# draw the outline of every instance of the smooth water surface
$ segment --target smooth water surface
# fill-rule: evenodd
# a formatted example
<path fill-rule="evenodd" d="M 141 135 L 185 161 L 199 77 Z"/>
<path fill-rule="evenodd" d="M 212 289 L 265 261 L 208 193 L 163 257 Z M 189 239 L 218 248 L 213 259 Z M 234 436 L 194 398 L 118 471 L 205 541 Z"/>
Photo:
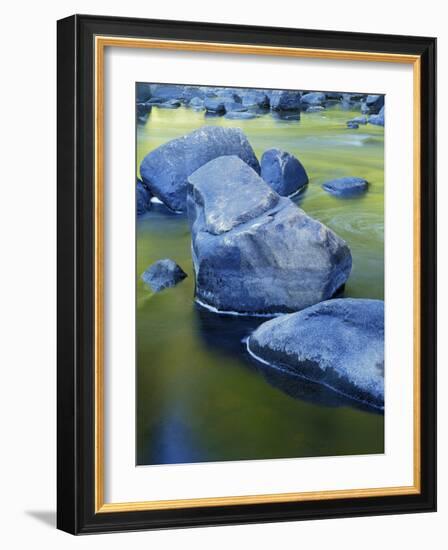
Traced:
<path fill-rule="evenodd" d="M 244 339 L 263 319 L 215 315 L 194 304 L 194 278 L 190 250 L 190 233 L 185 215 L 172 214 L 160 205 L 153 205 L 152 210 L 137 220 L 137 465 L 153 464 L 379 453 L 384 451 L 384 416 L 317 385 L 268 369 L 250 359 L 245 349 Z M 137 167 L 148 152 L 169 140 L 187 133 L 203 125 L 242 127 L 259 159 L 266 148 L 277 147 L 297 155 L 306 169 L 311 180 L 305 191 L 295 200 L 307 213 L 323 222 L 348 242 L 353 256 L 353 270 L 345 289 L 345 296 L 383 299 L 384 287 L 383 219 L 384 203 L 384 128 L 371 125 L 360 126 L 358 130 L 347 130 L 345 122 L 360 113 L 333 109 L 311 114 L 302 113 L 300 121 L 281 120 L 269 114 L 250 120 L 227 120 L 222 117 L 206 118 L 203 112 L 196 112 L 184 107 L 174 110 L 153 108 L 146 124 L 137 128 Z M 151 263 L 162 258 L 170 258 L 176 261 L 189 276 L 179 286 L 153 295 L 140 279 L 141 274 Z M 320 189 L 321 182 L 343 176 L 361 176 L 370 182 L 369 192 L 360 198 L 336 199 Z"/>

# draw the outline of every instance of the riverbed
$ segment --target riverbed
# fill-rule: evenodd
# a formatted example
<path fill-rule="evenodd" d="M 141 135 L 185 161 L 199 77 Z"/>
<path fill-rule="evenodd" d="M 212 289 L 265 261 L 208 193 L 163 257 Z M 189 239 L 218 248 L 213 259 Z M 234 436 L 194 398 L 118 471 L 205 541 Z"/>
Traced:
<path fill-rule="evenodd" d="M 151 210 L 137 220 L 136 302 L 137 308 L 137 465 L 383 453 L 384 449 L 384 416 L 318 385 L 277 372 L 254 362 L 246 352 L 244 340 L 264 319 L 226 316 L 210 313 L 194 303 L 194 278 L 190 249 L 190 234 L 186 216 L 171 213 L 162 205 L 153 205 Z M 183 107 L 176 109 L 160 109 L 154 106 L 146 123 L 137 127 L 137 169 L 146 154 L 166 141 L 183 135 L 203 125 L 214 125 L 242 128 L 259 158 L 266 149 L 276 147 L 297 155 L 307 171 L 311 183 L 293 200 L 310 215 L 328 226 L 349 243 L 353 258 L 353 269 L 344 291 L 346 297 L 384 299 L 384 128 L 372 125 L 360 125 L 358 129 L 347 129 L 345 122 L 361 113 L 333 108 L 316 113 L 302 113 L 300 120 L 283 120 L 268 114 L 249 120 L 228 120 L 223 117 L 206 118 L 203 113 Z M 178 286 L 154 295 L 140 280 L 141 274 L 151 263 L 162 258 L 170 258 L 176 261 L 188 275 Z M 369 191 L 361 197 L 343 200 L 332 197 L 321 188 L 322 182 L 342 176 L 359 176 L 369 181 Z"/>

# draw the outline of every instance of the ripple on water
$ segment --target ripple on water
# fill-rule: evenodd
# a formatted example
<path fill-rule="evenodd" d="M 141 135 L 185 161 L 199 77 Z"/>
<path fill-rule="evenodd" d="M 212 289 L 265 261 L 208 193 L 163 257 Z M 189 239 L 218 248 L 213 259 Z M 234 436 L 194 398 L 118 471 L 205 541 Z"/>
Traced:
<path fill-rule="evenodd" d="M 382 242 L 384 238 L 384 220 L 382 214 L 362 211 L 363 212 L 354 212 L 340 211 L 329 217 L 327 212 L 324 220 L 317 211 L 314 216 L 320 219 L 334 231 L 337 233 L 347 233 L 355 235 L 360 235 L 376 238 Z"/>

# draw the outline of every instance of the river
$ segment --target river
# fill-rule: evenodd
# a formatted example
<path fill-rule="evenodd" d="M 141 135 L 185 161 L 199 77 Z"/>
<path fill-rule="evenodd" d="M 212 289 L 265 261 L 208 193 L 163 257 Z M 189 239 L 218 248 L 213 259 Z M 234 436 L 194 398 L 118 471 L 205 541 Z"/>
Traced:
<path fill-rule="evenodd" d="M 329 390 L 294 377 L 288 378 L 253 362 L 245 351 L 244 339 L 263 319 L 220 316 L 205 311 L 194 303 L 194 278 L 190 250 L 190 234 L 186 216 L 173 214 L 160 205 L 153 205 L 151 211 L 137 219 L 137 315 L 137 465 L 383 453 L 384 449 L 384 416 L 348 400 Z M 384 299 L 384 131 L 380 126 L 360 125 L 359 129 L 346 129 L 345 122 L 360 113 L 333 108 L 317 113 L 302 113 L 300 121 L 279 119 L 269 114 L 250 120 L 228 120 L 223 117 L 206 118 L 203 112 L 196 112 L 183 106 L 177 109 L 153 108 L 146 123 L 137 127 L 137 169 L 146 154 L 166 141 L 185 134 L 205 124 L 242 128 L 259 158 L 267 148 L 277 147 L 298 156 L 308 173 L 311 182 L 295 202 L 310 215 L 324 223 L 348 242 L 353 256 L 353 269 L 345 289 L 344 296 Z M 141 282 L 140 275 L 150 264 L 161 258 L 170 258 L 176 261 L 189 276 L 174 288 L 154 294 Z M 369 190 L 364 196 L 352 199 L 336 199 L 322 190 L 321 183 L 341 176 L 359 176 L 369 180 Z"/>

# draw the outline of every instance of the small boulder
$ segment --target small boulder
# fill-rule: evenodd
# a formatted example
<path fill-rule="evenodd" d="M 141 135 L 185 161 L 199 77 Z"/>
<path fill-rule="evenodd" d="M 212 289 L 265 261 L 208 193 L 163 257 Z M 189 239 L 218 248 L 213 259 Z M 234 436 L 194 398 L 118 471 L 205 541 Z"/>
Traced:
<path fill-rule="evenodd" d="M 265 92 L 257 90 L 251 90 L 253 91 L 248 91 L 242 95 L 242 104 L 248 108 L 259 108 L 264 109 L 269 108 L 270 103 L 269 98 Z"/>
<path fill-rule="evenodd" d="M 267 183 L 281 196 L 289 196 L 296 193 L 308 183 L 308 176 L 303 166 L 297 158 L 289 153 L 276 148 L 272 148 L 264 152 L 260 162 L 261 166 L 261 178 Z"/>
<path fill-rule="evenodd" d="M 215 114 L 224 114 L 226 109 L 225 108 L 225 103 L 223 99 L 219 98 L 211 98 L 207 97 L 204 102 L 204 106 L 207 112 L 209 112 Z"/>
<path fill-rule="evenodd" d="M 275 111 L 297 111 L 300 109 L 301 101 L 301 92 L 276 90 L 272 92 L 270 102 L 271 109 Z"/>
<path fill-rule="evenodd" d="M 189 105 L 192 109 L 196 110 L 200 110 L 204 109 L 204 100 L 196 96 L 189 101 Z"/>
<path fill-rule="evenodd" d="M 180 85 L 162 84 L 152 84 L 151 87 L 151 93 L 152 97 L 160 100 L 163 102 L 171 100 L 175 100 L 182 101 L 184 94 L 184 86 Z"/>
<path fill-rule="evenodd" d="M 162 259 L 151 265 L 141 276 L 142 281 L 149 286 L 153 292 L 159 292 L 167 288 L 174 286 L 187 277 L 187 275 L 172 259 Z"/>
<path fill-rule="evenodd" d="M 368 120 L 367 116 L 359 116 L 353 118 L 348 121 L 347 122 L 347 123 L 350 122 L 358 124 L 363 124 L 363 125 L 367 124 Z"/>
<path fill-rule="evenodd" d="M 143 183 L 142 181 L 137 178 L 136 183 L 136 207 L 137 215 L 142 215 L 150 209 L 151 205 L 151 194 L 147 187 Z"/>
<path fill-rule="evenodd" d="M 368 190 L 368 183 L 365 179 L 357 177 L 343 177 L 329 181 L 322 184 L 322 188 L 329 193 L 337 197 L 344 198 L 354 197 L 362 194 Z"/>
<path fill-rule="evenodd" d="M 306 110 L 307 113 L 315 113 L 320 112 L 325 110 L 325 107 L 321 105 L 312 105 L 306 108 Z"/>
<path fill-rule="evenodd" d="M 322 384 L 354 399 L 378 408 L 384 408 L 384 302 L 380 300 L 360 299 L 352 299 L 346 298 L 325 301 L 296 313 L 282 316 L 264 323 L 249 337 L 247 344 L 248 351 L 256 359 L 277 369 L 284 369 L 308 380 Z"/>
<path fill-rule="evenodd" d="M 359 128 L 359 124 L 357 122 L 351 121 L 347 121 L 346 126 L 350 129 L 357 129 Z"/>
<path fill-rule="evenodd" d="M 143 160 L 140 167 L 140 171 L 142 179 L 152 193 L 171 209 L 175 211 L 186 211 L 187 178 L 196 170 L 211 160 L 224 155 L 236 155 L 258 173 L 260 172 L 260 166 L 253 150 L 244 133 L 238 128 L 228 128 L 213 126 L 204 126 L 186 135 L 167 142 L 149 153 Z"/>
<path fill-rule="evenodd" d="M 216 312 L 233 312 L 251 315 L 284 313 L 299 310 L 331 297 L 345 284 L 351 270 L 352 260 L 347 244 L 322 223 L 310 217 L 289 199 L 278 195 L 252 168 L 235 156 L 225 156 L 214 159 L 189 176 L 188 199 L 187 203 L 192 235 L 192 254 L 196 280 L 195 290 L 197 302 Z"/>
<path fill-rule="evenodd" d="M 181 102 L 180 101 L 175 99 L 171 99 L 163 102 L 157 105 L 159 108 L 172 109 L 176 109 L 180 107 L 181 106 Z"/>
<path fill-rule="evenodd" d="M 368 118 L 368 122 L 375 125 L 384 126 L 385 122 L 384 105 L 379 112 L 378 114 L 374 115 L 370 115 Z"/>
<path fill-rule="evenodd" d="M 301 98 L 301 103 L 305 105 L 306 106 L 319 106 L 323 104 L 326 100 L 326 96 L 324 93 L 320 92 L 311 92 L 304 94 Z"/>

